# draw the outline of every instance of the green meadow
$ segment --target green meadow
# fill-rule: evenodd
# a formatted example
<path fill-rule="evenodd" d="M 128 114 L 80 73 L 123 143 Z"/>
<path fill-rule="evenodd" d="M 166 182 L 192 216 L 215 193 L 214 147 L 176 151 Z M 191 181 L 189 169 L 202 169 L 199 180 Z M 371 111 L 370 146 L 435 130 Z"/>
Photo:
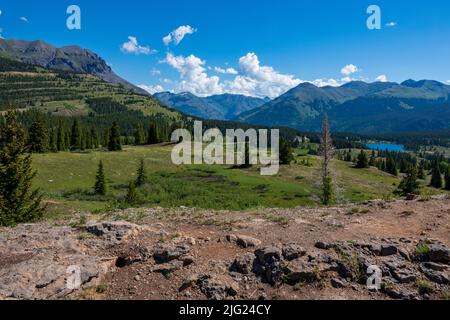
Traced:
<path fill-rule="evenodd" d="M 296 150 L 296 160 L 289 166 L 281 166 L 279 174 L 275 176 L 261 176 L 257 166 L 247 169 L 237 169 L 224 165 L 192 165 L 174 166 L 171 161 L 171 146 L 156 145 L 144 147 L 126 147 L 122 152 L 109 152 L 95 151 L 83 153 L 73 153 L 65 152 L 49 154 L 37 154 L 33 156 L 33 164 L 38 173 L 34 183 L 35 187 L 39 187 L 49 205 L 49 211 L 56 213 L 69 213 L 74 211 L 89 212 L 101 212 L 126 207 L 123 200 L 127 192 L 127 185 L 136 178 L 136 173 L 140 160 L 144 159 L 150 183 L 138 188 L 139 206 L 171 208 L 180 206 L 222 210 L 247 210 L 268 207 L 283 208 L 319 205 L 320 185 L 320 161 L 318 157 L 304 155 L 303 150 Z M 334 160 L 333 165 L 333 177 L 335 185 L 335 197 L 337 203 L 357 203 L 372 199 L 383 199 L 390 197 L 401 179 L 372 168 L 366 169 L 354 169 L 350 163 Z M 98 164 L 101 159 L 104 164 L 108 187 L 108 194 L 102 197 L 93 194 L 93 187 Z"/>

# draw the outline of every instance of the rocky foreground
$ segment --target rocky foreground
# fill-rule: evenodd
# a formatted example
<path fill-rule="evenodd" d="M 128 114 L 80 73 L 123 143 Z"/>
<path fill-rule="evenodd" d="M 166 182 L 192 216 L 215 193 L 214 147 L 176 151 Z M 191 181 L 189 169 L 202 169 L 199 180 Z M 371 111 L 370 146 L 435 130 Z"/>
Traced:
<path fill-rule="evenodd" d="M 385 202 L 373 201 L 360 206 L 345 206 L 329 208 L 266 209 L 253 212 L 216 212 L 184 208 L 175 210 L 153 209 L 132 209 L 110 213 L 104 216 L 77 216 L 73 220 L 24 225 L 11 229 L 0 229 L 0 299 L 299 299 L 450 299 L 450 200 L 444 197 L 427 200 Z M 368 269 L 375 266 L 382 272 L 379 290 L 367 287 Z"/>

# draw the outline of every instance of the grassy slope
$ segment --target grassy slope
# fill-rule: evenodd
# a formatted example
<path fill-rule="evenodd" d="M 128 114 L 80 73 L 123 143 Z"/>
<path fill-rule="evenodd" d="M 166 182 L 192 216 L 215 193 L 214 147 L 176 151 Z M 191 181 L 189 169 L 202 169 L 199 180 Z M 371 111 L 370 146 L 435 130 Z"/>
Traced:
<path fill-rule="evenodd" d="M 90 98 L 105 97 L 110 97 L 114 100 L 122 103 L 126 105 L 131 109 L 140 110 L 146 115 L 151 115 L 162 114 L 175 119 L 179 119 L 180 114 L 164 107 L 158 102 L 151 97 L 139 95 L 121 86 L 110 84 L 90 75 L 69 73 L 69 76 L 54 71 L 41 68 L 35 68 L 34 70 L 23 72 L 0 72 L 0 108 L 10 103 L 22 109 L 29 107 L 39 107 L 54 114 L 67 115 L 87 115 L 89 110 L 85 101 Z M 28 68 L 34 68 L 29 65 Z M 33 101 L 32 105 L 29 101 Z"/>
<path fill-rule="evenodd" d="M 145 206 L 177 207 L 183 206 L 204 208 L 242 210 L 261 207 L 283 207 L 310 206 L 318 204 L 319 186 L 319 160 L 310 156 L 311 166 L 296 164 L 282 167 L 278 176 L 272 177 L 261 177 L 257 167 L 245 170 L 231 169 L 227 166 L 210 166 L 204 165 L 176 167 L 170 161 L 171 146 L 153 146 L 151 147 L 130 147 L 121 152 L 114 153 L 96 152 L 82 154 L 68 153 L 34 155 L 34 166 L 39 171 L 35 183 L 45 194 L 47 200 L 54 202 L 53 210 L 65 211 L 69 208 L 75 210 L 100 211 L 109 208 L 112 200 L 123 198 L 128 182 L 135 178 L 135 172 L 140 159 L 144 158 L 149 172 L 150 184 L 139 189 Z M 400 179 L 371 168 L 364 170 L 353 169 L 348 163 L 334 161 L 334 177 L 337 188 L 337 200 L 342 203 L 384 198 L 392 193 Z M 100 159 L 104 161 L 109 187 L 108 197 L 99 198 L 91 194 L 98 162 Z M 298 157 L 299 161 L 305 157 Z"/>

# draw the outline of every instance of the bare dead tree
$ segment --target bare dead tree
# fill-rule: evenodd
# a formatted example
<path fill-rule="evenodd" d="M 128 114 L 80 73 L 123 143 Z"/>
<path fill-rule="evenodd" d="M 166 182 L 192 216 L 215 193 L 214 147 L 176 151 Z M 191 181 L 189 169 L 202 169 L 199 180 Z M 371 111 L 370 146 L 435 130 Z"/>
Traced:
<path fill-rule="evenodd" d="M 322 202 L 324 205 L 328 205 L 331 203 L 333 195 L 333 190 L 332 179 L 331 175 L 330 166 L 334 153 L 335 149 L 334 148 L 329 126 L 328 116 L 326 113 L 324 116 L 322 132 L 321 143 L 319 150 L 319 154 L 322 158 Z"/>

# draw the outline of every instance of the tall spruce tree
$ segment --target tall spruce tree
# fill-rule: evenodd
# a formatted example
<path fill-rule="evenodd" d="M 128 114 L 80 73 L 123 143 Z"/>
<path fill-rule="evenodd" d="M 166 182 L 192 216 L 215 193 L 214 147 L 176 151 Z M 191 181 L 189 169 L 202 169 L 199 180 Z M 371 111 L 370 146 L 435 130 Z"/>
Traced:
<path fill-rule="evenodd" d="M 420 183 L 416 180 L 418 180 L 418 171 L 416 166 L 411 166 L 406 169 L 406 174 L 399 186 L 398 189 L 397 193 L 403 196 L 406 196 L 410 194 L 419 195 L 420 193 Z"/>
<path fill-rule="evenodd" d="M 61 120 L 59 122 L 57 130 L 56 146 L 58 151 L 65 151 L 66 149 L 65 135 Z"/>
<path fill-rule="evenodd" d="M 361 150 L 361 151 L 357 158 L 357 162 L 355 167 L 361 169 L 368 168 L 369 166 L 369 159 L 367 153 L 363 150 Z"/>
<path fill-rule="evenodd" d="M 289 142 L 284 139 L 280 139 L 280 151 L 279 149 L 280 155 L 280 163 L 284 165 L 288 165 L 294 160 L 292 148 Z"/>
<path fill-rule="evenodd" d="M 49 150 L 52 152 L 58 152 L 56 141 L 57 140 L 56 133 L 54 129 L 55 128 L 51 128 L 49 135 Z"/>
<path fill-rule="evenodd" d="M 425 166 L 424 161 L 421 161 L 419 165 L 418 172 L 418 179 L 423 180 L 427 179 L 426 178 L 425 170 Z"/>
<path fill-rule="evenodd" d="M 138 125 L 135 129 L 134 134 L 134 144 L 137 145 L 141 145 L 145 143 L 145 133 L 143 128 L 142 125 Z"/>
<path fill-rule="evenodd" d="M 32 189 L 32 181 L 36 174 L 32 169 L 32 159 L 27 150 L 24 131 L 17 122 L 16 114 L 10 110 L 6 115 L 6 121 L 0 125 L 0 226 L 13 226 L 19 223 L 33 222 L 41 218 L 45 208 L 41 206 L 42 196 L 39 191 Z"/>
<path fill-rule="evenodd" d="M 155 123 L 153 122 L 151 122 L 149 127 L 147 140 L 147 144 L 151 145 L 159 143 L 158 136 L 157 128 Z"/>
<path fill-rule="evenodd" d="M 136 186 L 134 182 L 130 182 L 128 188 L 127 193 L 125 199 L 126 203 L 130 205 L 136 205 L 138 202 L 138 194 L 136 188 Z"/>
<path fill-rule="evenodd" d="M 445 172 L 444 181 L 445 179 L 445 190 L 450 190 L 450 166 L 448 166 Z"/>
<path fill-rule="evenodd" d="M 138 188 L 139 187 L 147 183 L 148 183 L 148 179 L 145 164 L 144 159 L 141 159 L 139 167 L 137 173 L 137 178 L 135 184 Z"/>
<path fill-rule="evenodd" d="M 441 189 L 443 187 L 442 178 L 442 174 L 441 172 L 439 163 L 436 161 L 435 162 L 432 169 L 432 175 L 430 185 L 431 186 L 435 188 Z"/>
<path fill-rule="evenodd" d="M 43 118 L 40 114 L 37 114 L 36 117 L 31 126 L 28 133 L 29 133 L 28 143 L 30 147 L 28 151 L 35 153 L 46 153 L 49 148 L 49 133 Z"/>
<path fill-rule="evenodd" d="M 321 138 L 321 142 L 319 150 L 319 154 L 322 158 L 322 194 L 321 196 L 323 205 L 328 205 L 332 202 L 333 194 L 333 189 L 331 173 L 330 167 L 334 152 L 334 148 L 330 131 L 328 119 L 328 115 L 325 114 L 323 122 L 322 134 Z"/>
<path fill-rule="evenodd" d="M 81 149 L 82 145 L 81 138 L 81 132 L 79 126 L 78 120 L 76 119 L 74 119 L 71 130 L 70 141 L 70 149 L 73 150 L 77 150 Z"/>
<path fill-rule="evenodd" d="M 113 124 L 110 130 L 109 136 L 108 149 L 110 151 L 120 151 L 122 150 L 121 139 L 120 129 L 117 123 L 118 122 L 113 122 Z"/>
<path fill-rule="evenodd" d="M 98 195 L 105 196 L 107 191 L 106 184 L 106 180 L 104 170 L 103 162 L 101 160 L 99 163 L 95 181 L 94 190 L 95 194 Z"/>

